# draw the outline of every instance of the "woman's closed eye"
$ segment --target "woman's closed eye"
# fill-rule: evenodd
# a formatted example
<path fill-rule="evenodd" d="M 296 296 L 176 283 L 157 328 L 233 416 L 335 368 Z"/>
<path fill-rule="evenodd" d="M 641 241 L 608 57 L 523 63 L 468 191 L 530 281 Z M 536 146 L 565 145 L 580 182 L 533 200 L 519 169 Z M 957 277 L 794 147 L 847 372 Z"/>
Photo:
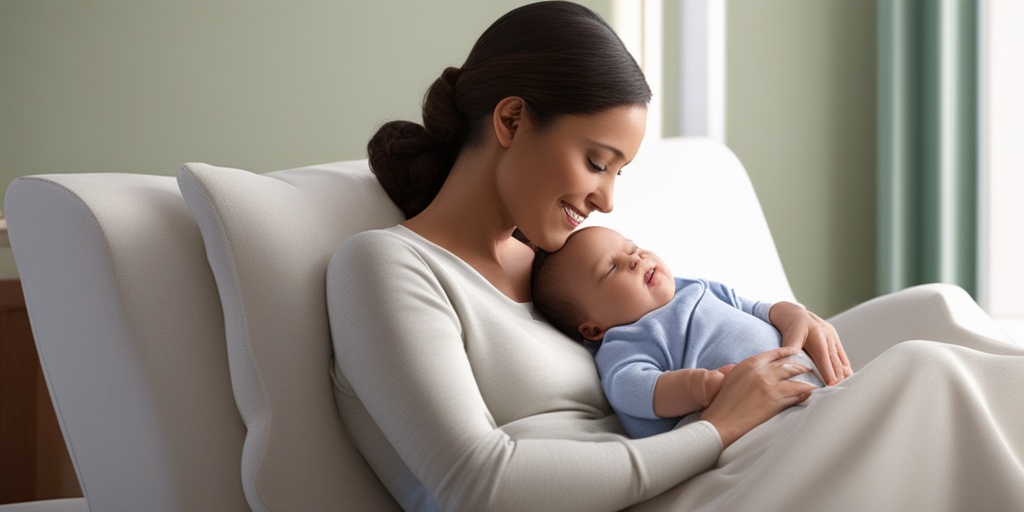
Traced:
<path fill-rule="evenodd" d="M 593 171 L 600 173 L 604 173 L 608 171 L 608 165 L 602 165 L 597 163 L 592 159 L 588 157 L 587 160 L 589 165 Z M 616 176 L 620 176 L 623 174 L 622 167 L 616 171 Z"/>

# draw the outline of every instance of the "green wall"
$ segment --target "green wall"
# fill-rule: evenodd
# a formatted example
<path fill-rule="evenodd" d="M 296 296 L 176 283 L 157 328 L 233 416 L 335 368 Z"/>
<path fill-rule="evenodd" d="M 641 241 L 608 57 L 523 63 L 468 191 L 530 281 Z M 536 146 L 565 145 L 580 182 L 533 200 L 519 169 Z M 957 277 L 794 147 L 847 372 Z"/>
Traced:
<path fill-rule="evenodd" d="M 867 0 L 728 0 L 726 13 L 727 47 L 726 142 L 743 161 L 756 188 L 794 292 L 800 301 L 820 314 L 829 316 L 875 295 L 875 2 Z"/>
<path fill-rule="evenodd" d="M 28 174 L 71 172 L 138 172 L 172 175 L 183 161 L 200 161 L 264 171 L 365 156 L 365 144 L 380 122 L 394 118 L 418 119 L 421 96 L 446 65 L 460 65 L 477 37 L 497 16 L 529 0 L 435 0 L 427 2 L 400 0 L 212 0 L 141 1 L 135 0 L 1 0 L 0 5 L 0 191 L 16 177 Z M 0 279 L 17 276 L 9 248 L 0 249 Z M 582 2 L 611 19 L 611 0 L 586 0 Z"/>
<path fill-rule="evenodd" d="M 381 120 L 417 117 L 423 91 L 445 66 L 460 64 L 479 33 L 496 17 L 526 0 L 345 1 L 193 0 L 142 2 L 135 0 L 2 0 L 0 12 L 0 190 L 20 175 L 61 172 L 140 172 L 173 175 L 181 162 L 196 160 L 263 171 L 364 156 L 364 144 Z M 874 295 L 874 2 L 866 0 L 729 0 L 727 4 L 727 142 L 747 166 L 761 199 L 793 287 L 801 301 L 822 314 L 831 314 Z M 0 249 L 0 278 L 17 276 L 9 249 Z M 610 20 L 612 0 L 583 1 Z"/>

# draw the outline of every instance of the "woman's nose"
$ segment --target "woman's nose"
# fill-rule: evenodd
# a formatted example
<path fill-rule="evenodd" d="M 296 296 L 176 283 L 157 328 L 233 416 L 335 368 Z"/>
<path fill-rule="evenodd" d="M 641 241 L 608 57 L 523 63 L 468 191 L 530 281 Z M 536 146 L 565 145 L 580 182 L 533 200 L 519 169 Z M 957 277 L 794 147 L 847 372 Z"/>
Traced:
<path fill-rule="evenodd" d="M 601 184 L 595 192 L 590 195 L 589 201 L 592 208 L 603 213 L 608 213 L 612 211 L 614 207 L 613 199 L 614 191 L 614 180 L 610 179 Z"/>

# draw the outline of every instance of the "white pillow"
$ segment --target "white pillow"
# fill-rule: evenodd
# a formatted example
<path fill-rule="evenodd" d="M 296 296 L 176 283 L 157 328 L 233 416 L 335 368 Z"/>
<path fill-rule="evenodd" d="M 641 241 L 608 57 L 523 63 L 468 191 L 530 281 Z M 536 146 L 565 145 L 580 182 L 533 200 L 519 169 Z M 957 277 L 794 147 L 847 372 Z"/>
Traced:
<path fill-rule="evenodd" d="M 390 201 L 368 169 L 366 161 L 334 163 L 262 174 L 198 163 L 183 164 L 178 174 L 178 183 L 187 204 L 200 227 L 224 311 L 231 379 L 237 405 L 248 428 L 241 460 L 243 488 L 253 510 L 386 510 L 398 507 L 346 435 L 334 401 L 330 373 L 332 351 L 325 296 L 325 272 L 330 257 L 348 236 L 366 229 L 391 226 L 403 220 L 400 211 Z"/>

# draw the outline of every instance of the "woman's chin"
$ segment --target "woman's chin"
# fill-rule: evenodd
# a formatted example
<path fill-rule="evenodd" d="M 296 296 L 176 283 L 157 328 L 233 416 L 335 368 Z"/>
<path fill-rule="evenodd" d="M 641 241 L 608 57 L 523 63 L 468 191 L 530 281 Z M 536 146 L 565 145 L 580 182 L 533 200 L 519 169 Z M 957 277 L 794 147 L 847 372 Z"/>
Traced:
<path fill-rule="evenodd" d="M 542 235 L 535 238 L 530 238 L 531 243 L 536 247 L 547 252 L 555 252 L 563 247 L 572 231 L 571 229 L 568 229 L 563 232 L 555 233 L 545 233 Z"/>

